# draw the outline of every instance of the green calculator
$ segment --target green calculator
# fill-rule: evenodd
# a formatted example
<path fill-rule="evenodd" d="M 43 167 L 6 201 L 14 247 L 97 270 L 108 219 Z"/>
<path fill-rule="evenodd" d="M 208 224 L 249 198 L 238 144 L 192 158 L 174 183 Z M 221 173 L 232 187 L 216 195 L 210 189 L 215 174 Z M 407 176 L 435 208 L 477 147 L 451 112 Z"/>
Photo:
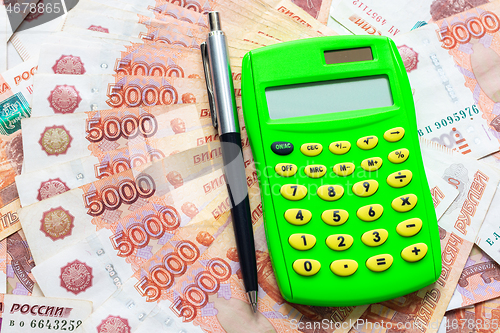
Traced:
<path fill-rule="evenodd" d="M 436 216 L 423 165 L 418 139 L 415 111 L 411 90 L 404 66 L 394 42 L 386 37 L 360 36 L 337 36 L 306 39 L 269 46 L 248 52 L 243 59 L 242 84 L 243 114 L 258 174 L 262 200 L 267 241 L 274 271 L 283 297 L 289 302 L 320 306 L 349 306 L 374 303 L 402 296 L 435 282 L 441 273 L 440 241 Z"/>

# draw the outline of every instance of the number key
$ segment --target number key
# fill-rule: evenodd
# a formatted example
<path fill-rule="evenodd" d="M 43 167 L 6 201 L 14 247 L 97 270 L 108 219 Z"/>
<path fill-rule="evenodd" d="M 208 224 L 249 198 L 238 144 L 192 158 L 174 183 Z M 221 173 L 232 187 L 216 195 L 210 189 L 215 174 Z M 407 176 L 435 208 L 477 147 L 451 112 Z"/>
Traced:
<path fill-rule="evenodd" d="M 358 196 L 363 197 L 367 197 L 373 195 L 378 189 L 378 182 L 375 180 L 364 180 L 366 181 L 361 181 L 354 184 L 352 188 L 353 193 Z"/>
<path fill-rule="evenodd" d="M 372 247 L 378 246 L 382 245 L 386 241 L 388 237 L 388 233 L 387 230 L 383 229 L 377 229 L 369 231 L 368 231 L 363 234 L 361 238 L 362 242 L 366 245 Z"/>
<path fill-rule="evenodd" d="M 312 248 L 316 244 L 316 240 L 315 236 L 308 234 L 293 234 L 288 238 L 289 243 L 294 249 L 299 250 L 308 250 Z"/>
<path fill-rule="evenodd" d="M 304 209 L 289 209 L 285 212 L 284 216 L 286 221 L 294 225 L 302 225 L 306 224 L 310 221 L 312 217 L 312 213 L 308 210 Z"/>
<path fill-rule="evenodd" d="M 345 234 L 336 234 L 334 235 L 330 235 L 326 240 L 326 245 L 331 249 L 337 251 L 343 251 L 348 249 L 352 246 L 353 242 L 353 238 L 351 235 Z"/>
<path fill-rule="evenodd" d="M 321 266 L 320 262 L 316 260 L 310 259 L 299 259 L 294 262 L 292 266 L 295 272 L 303 276 L 311 276 L 317 274 Z"/>
<path fill-rule="evenodd" d="M 307 189 L 306 187 L 302 185 L 292 184 L 286 184 L 281 187 L 280 192 L 283 197 L 289 200 L 295 201 L 303 199 L 307 194 Z"/>
<path fill-rule="evenodd" d="M 362 220 L 362 221 L 369 222 L 377 220 L 382 215 L 383 211 L 383 206 L 379 204 L 372 204 L 374 205 L 370 205 L 364 206 L 358 209 L 357 214 L 358 218 Z"/>
<path fill-rule="evenodd" d="M 319 187 L 317 191 L 317 195 L 322 199 L 326 201 L 335 201 L 339 199 L 343 196 L 344 192 L 344 190 L 342 186 L 336 185 L 323 185 Z"/>
<path fill-rule="evenodd" d="M 329 225 L 333 226 L 337 226 L 345 223 L 347 220 L 349 216 L 348 212 L 346 210 L 338 209 L 330 209 L 332 210 L 327 210 L 323 212 L 321 217 L 324 222 Z"/>

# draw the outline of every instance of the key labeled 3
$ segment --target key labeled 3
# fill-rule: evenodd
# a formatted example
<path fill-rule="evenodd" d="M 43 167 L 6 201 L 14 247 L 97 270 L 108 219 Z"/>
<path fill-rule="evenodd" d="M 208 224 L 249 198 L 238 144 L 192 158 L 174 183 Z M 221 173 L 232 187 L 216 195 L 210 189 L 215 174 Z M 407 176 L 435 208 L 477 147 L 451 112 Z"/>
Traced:
<path fill-rule="evenodd" d="M 382 245 L 386 241 L 388 237 L 388 233 L 387 230 L 383 229 L 377 229 L 369 231 L 368 231 L 363 234 L 361 238 L 362 242 L 366 245 L 372 247 L 374 247 Z"/>

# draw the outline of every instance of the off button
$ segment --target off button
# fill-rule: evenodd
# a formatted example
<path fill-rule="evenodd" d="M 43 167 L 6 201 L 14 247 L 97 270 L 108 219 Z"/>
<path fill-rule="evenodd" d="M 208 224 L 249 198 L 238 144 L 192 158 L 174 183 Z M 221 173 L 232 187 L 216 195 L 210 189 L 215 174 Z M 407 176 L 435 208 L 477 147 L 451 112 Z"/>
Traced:
<path fill-rule="evenodd" d="M 292 143 L 290 142 L 278 141 L 273 143 L 272 143 L 271 147 L 272 151 L 278 155 L 287 155 L 291 153 L 293 151 L 294 147 Z"/>

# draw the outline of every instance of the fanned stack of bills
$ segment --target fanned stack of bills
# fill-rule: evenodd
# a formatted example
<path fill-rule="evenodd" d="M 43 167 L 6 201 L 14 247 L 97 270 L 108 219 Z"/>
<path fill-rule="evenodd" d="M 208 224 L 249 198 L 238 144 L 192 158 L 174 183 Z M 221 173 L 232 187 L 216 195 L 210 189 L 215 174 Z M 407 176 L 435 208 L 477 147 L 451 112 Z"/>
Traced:
<path fill-rule="evenodd" d="M 0 75 L 0 295 L 0 303 L 4 318 L 0 329 L 10 332 L 64 330 L 84 332 L 359 332 L 385 331 L 430 332 L 497 332 L 500 324 L 500 235 L 498 215 L 500 194 L 495 193 L 500 180 L 499 147 L 500 1 L 411 1 L 231 0 L 198 1 L 150 0 L 65 0 L 61 13 L 31 13 L 15 27 L 3 27 L 0 51 L 0 72 L 8 66 L 7 52 L 16 50 L 19 64 Z M 443 271 L 437 282 L 409 295 L 377 304 L 341 308 L 304 306 L 283 301 L 275 280 L 267 248 L 257 176 L 241 110 L 241 61 L 245 53 L 255 48 L 298 39 L 330 35 L 337 33 L 387 35 L 395 41 L 409 76 L 415 102 L 423 158 L 440 230 Z M 242 137 L 242 142 L 256 244 L 259 286 L 258 313 L 253 315 L 246 299 L 236 248 L 217 132 L 212 127 L 199 46 L 207 37 L 206 11 L 218 10 L 227 36 Z M 41 8 L 49 8 L 43 0 L 33 2 Z M 0 15 L 7 16 L 8 2 Z"/>

